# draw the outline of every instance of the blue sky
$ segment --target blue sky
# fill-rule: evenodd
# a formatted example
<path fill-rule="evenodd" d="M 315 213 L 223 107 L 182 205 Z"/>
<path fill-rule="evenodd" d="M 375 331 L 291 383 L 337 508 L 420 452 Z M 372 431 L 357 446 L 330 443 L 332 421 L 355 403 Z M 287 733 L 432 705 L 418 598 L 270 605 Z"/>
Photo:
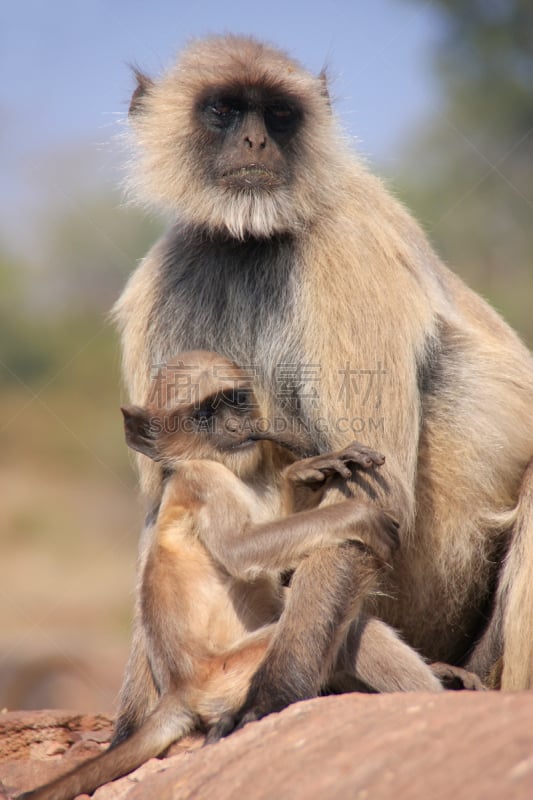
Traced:
<path fill-rule="evenodd" d="M 3 75 L 0 97 L 0 172 L 5 189 L 0 194 L 0 237 L 9 241 L 20 237 L 20 220 L 38 215 L 43 204 L 53 205 L 62 200 L 55 167 L 64 175 L 63 163 L 71 152 L 73 160 L 86 149 L 92 180 L 108 180 L 116 159 L 108 148 L 126 111 L 133 83 L 128 64 L 134 62 L 152 74 L 164 68 L 189 38 L 213 32 L 245 32 L 279 44 L 316 73 L 327 63 L 332 80 L 332 97 L 346 128 L 357 140 L 357 148 L 392 174 L 402 140 L 435 105 L 438 92 L 431 73 L 431 60 L 442 24 L 431 2 L 404 0 L 297 2 L 270 0 L 264 3 L 220 0 L 137 2 L 130 0 L 29 0 L 4 5 L 0 12 L 0 67 Z M 72 182 L 89 180 L 80 162 L 72 167 Z"/>

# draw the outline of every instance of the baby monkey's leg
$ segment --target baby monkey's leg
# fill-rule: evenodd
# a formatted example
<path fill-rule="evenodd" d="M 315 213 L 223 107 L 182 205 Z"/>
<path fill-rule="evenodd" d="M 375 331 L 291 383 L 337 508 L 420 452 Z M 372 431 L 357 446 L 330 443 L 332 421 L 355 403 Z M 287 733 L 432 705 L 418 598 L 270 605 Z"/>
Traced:
<path fill-rule="evenodd" d="M 351 542 L 314 552 L 299 565 L 293 576 L 288 600 L 265 657 L 252 679 L 245 701 L 236 713 L 227 716 L 210 732 L 209 740 L 214 741 L 248 722 L 280 710 L 293 702 L 318 695 L 332 673 L 349 626 L 360 615 L 365 599 L 377 588 L 379 575 L 384 562 L 362 543 Z"/>

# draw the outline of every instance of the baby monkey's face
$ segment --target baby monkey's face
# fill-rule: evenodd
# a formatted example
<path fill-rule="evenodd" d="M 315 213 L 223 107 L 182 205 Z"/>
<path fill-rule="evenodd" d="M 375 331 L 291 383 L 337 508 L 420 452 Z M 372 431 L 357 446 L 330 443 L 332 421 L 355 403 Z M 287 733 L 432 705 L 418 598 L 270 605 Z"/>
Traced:
<path fill-rule="evenodd" d="M 229 454 L 258 447 L 257 439 L 262 438 L 258 430 L 259 413 L 255 396 L 248 382 L 220 385 L 213 391 L 195 400 L 177 405 L 168 410 L 159 408 L 133 406 L 122 409 L 127 443 L 132 448 L 169 467 L 175 466 L 180 461 L 196 459 L 226 460 Z"/>
<path fill-rule="evenodd" d="M 231 452 L 256 446 L 257 426 L 259 414 L 254 394 L 250 386 L 244 383 L 239 385 L 219 386 L 216 391 L 203 396 L 199 401 L 176 407 L 167 414 L 161 416 L 157 422 L 160 428 L 159 439 L 160 455 L 167 461 L 173 459 L 208 458 L 217 460 Z"/>
<path fill-rule="evenodd" d="M 208 459 L 219 461 L 240 474 L 247 469 L 247 465 L 256 466 L 264 448 L 258 440 L 269 438 L 268 433 L 260 430 L 262 421 L 250 371 L 239 367 L 227 358 L 211 351 L 188 351 L 181 353 L 158 369 L 145 406 L 131 406 L 123 409 L 126 440 L 129 446 L 171 469 L 186 460 Z"/>

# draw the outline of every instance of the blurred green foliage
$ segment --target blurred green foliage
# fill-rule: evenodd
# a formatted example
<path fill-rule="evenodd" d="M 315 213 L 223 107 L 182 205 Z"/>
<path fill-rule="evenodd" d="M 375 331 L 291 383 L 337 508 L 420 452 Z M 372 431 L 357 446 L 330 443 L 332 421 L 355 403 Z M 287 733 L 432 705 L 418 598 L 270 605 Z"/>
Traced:
<path fill-rule="evenodd" d="M 121 399 L 118 343 L 108 312 L 133 268 L 161 231 L 161 226 L 139 210 L 123 206 L 118 195 L 104 193 L 79 197 L 75 207 L 50 209 L 43 220 L 37 259 L 27 263 L 15 259 L 0 250 L 0 388 L 2 402 L 0 412 L 0 466 L 15 468 L 19 464 L 49 471 L 92 473 L 100 476 L 111 470 L 122 480 L 133 481 L 123 437 L 119 406 Z"/>
<path fill-rule="evenodd" d="M 141 211 L 121 204 L 119 196 L 105 191 L 100 194 L 77 198 L 76 207 L 60 207 L 47 212 L 41 221 L 38 247 L 33 249 L 39 253 L 27 263 L 16 260 L 0 250 L 0 385 L 28 383 L 33 388 L 48 375 L 58 379 L 64 366 L 96 336 L 101 342 L 98 355 L 103 386 L 118 376 L 109 374 L 109 357 L 114 345 L 107 314 L 120 292 L 129 274 L 162 230 L 162 225 Z"/>
<path fill-rule="evenodd" d="M 407 149 L 405 163 L 398 181 L 403 198 L 418 216 L 448 263 L 496 306 L 529 343 L 533 344 L 533 138 L 533 9 L 530 0 L 477 0 L 467 3 L 456 0 L 434 0 L 432 6 L 442 13 L 443 31 L 440 45 L 435 52 L 434 65 L 441 90 L 433 116 L 413 138 Z"/>

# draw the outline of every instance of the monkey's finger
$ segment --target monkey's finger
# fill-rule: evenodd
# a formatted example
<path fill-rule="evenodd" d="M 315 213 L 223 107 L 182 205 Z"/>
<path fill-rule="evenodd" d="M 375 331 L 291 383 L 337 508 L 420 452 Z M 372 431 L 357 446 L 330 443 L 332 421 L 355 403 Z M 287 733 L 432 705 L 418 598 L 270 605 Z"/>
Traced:
<path fill-rule="evenodd" d="M 349 463 L 356 467 L 367 469 L 375 465 L 375 463 L 368 455 L 356 452 L 347 452 L 342 454 L 342 459 L 343 457 L 345 463 Z"/>
<path fill-rule="evenodd" d="M 320 481 L 335 474 L 338 474 L 345 479 L 351 478 L 352 471 L 347 465 L 348 460 L 342 455 L 338 456 L 319 457 L 320 460 L 317 462 L 313 468 L 309 467 L 309 471 L 313 470 L 317 475 L 320 471 L 321 476 Z"/>
<path fill-rule="evenodd" d="M 355 447 L 350 445 L 342 454 L 344 458 L 367 469 L 372 466 L 381 466 L 385 461 L 385 456 L 382 454 L 369 448 L 362 446 Z"/>
<path fill-rule="evenodd" d="M 369 448 L 364 451 L 368 457 L 372 460 L 374 464 L 378 465 L 382 465 L 386 461 L 385 455 L 381 453 L 370 448 Z"/>
<path fill-rule="evenodd" d="M 325 474 L 335 472 L 341 475 L 345 479 L 349 479 L 352 473 L 351 469 L 346 465 L 346 461 L 340 458 L 331 459 L 331 461 L 324 465 L 322 469 Z"/>
<path fill-rule="evenodd" d="M 354 440 L 348 445 L 348 449 L 353 449 L 354 451 L 363 453 L 371 457 L 373 460 L 380 461 L 385 459 L 385 456 L 381 452 L 377 451 L 373 448 L 362 444 L 356 440 Z"/>

